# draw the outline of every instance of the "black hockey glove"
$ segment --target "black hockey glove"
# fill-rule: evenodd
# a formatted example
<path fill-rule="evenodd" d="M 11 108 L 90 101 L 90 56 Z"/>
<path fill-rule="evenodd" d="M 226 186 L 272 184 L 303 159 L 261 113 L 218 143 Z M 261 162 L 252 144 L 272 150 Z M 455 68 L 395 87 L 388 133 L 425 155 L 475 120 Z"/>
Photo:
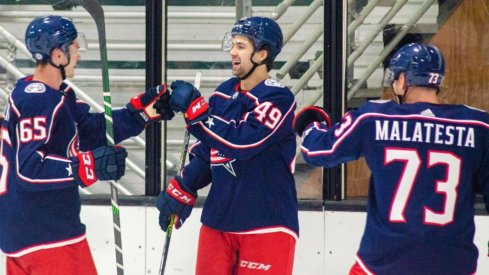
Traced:
<path fill-rule="evenodd" d="M 176 178 L 172 178 L 166 190 L 161 192 L 158 197 L 156 206 L 160 212 L 159 217 L 159 223 L 162 230 L 166 232 L 170 223 L 171 216 L 175 214 L 175 228 L 180 228 L 181 226 L 190 215 L 197 197 L 197 193 L 190 190 L 182 184 L 180 184 Z"/>
<path fill-rule="evenodd" d="M 154 121 L 165 120 L 169 120 L 173 118 L 174 114 L 170 108 L 168 103 L 169 99 L 169 95 L 167 91 L 166 85 L 162 84 L 155 87 L 150 88 L 144 93 L 138 95 L 131 98 L 129 103 L 126 106 L 128 110 L 136 121 L 143 126 Z"/>
<path fill-rule="evenodd" d="M 99 180 L 118 180 L 125 174 L 125 160 L 127 156 L 126 149 L 120 146 L 102 146 L 92 151 L 82 152 L 78 153 L 77 157 L 72 158 L 72 162 L 71 164 L 72 170 L 76 183 L 83 187 L 87 187 Z"/>
<path fill-rule="evenodd" d="M 169 92 L 165 92 L 155 103 L 153 108 L 157 110 L 155 111 L 160 115 L 162 120 L 170 120 L 176 115 L 173 111 L 170 106 L 170 94 Z"/>
<path fill-rule="evenodd" d="M 328 127 L 331 127 L 331 121 L 329 116 L 321 107 L 315 106 L 309 106 L 300 110 L 295 116 L 293 123 L 293 130 L 298 136 L 302 137 L 304 131 L 311 123 L 316 122 L 325 122 Z"/>
<path fill-rule="evenodd" d="M 208 104 L 205 100 L 201 95 L 200 91 L 196 89 L 193 85 L 187 82 L 180 80 L 175 80 L 171 85 L 172 92 L 170 100 L 170 105 L 172 110 L 176 112 L 183 112 L 187 122 L 198 121 L 205 119 L 208 108 Z"/>

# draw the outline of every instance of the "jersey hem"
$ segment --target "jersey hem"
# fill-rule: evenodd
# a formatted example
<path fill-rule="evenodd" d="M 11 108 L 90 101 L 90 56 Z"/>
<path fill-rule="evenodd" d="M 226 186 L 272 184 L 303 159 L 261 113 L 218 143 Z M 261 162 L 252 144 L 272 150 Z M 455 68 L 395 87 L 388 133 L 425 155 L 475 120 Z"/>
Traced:
<path fill-rule="evenodd" d="M 258 228 L 246 231 L 230 232 L 226 232 L 228 233 L 241 235 L 248 234 L 262 234 L 271 233 L 282 232 L 287 234 L 291 236 L 297 241 L 298 241 L 298 234 L 294 231 L 288 228 L 284 227 L 266 227 L 264 228 Z"/>
<path fill-rule="evenodd" d="M 77 243 L 86 239 L 86 235 L 84 233 L 83 235 L 69 239 L 67 239 L 60 241 L 55 242 L 36 245 L 28 247 L 18 251 L 16 251 L 12 253 L 5 253 L 6 256 L 11 257 L 19 257 L 37 251 L 45 249 L 55 248 L 73 244 Z"/>
<path fill-rule="evenodd" d="M 358 255 L 355 257 L 356 261 L 364 272 L 368 275 L 375 275 L 375 273 L 374 273 L 367 268 L 367 267 Z"/>

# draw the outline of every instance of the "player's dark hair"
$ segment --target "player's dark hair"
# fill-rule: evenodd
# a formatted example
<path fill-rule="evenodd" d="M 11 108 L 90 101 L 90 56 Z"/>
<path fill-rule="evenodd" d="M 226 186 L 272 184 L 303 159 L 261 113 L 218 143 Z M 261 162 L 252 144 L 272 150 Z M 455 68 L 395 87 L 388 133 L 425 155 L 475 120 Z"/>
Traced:
<path fill-rule="evenodd" d="M 270 58 L 271 54 L 271 50 L 272 50 L 270 45 L 263 45 L 260 50 L 265 50 L 267 52 L 267 56 L 265 60 L 261 63 L 264 64 L 265 64 L 267 68 L 268 73 L 273 67 L 274 60 L 273 60 Z"/>

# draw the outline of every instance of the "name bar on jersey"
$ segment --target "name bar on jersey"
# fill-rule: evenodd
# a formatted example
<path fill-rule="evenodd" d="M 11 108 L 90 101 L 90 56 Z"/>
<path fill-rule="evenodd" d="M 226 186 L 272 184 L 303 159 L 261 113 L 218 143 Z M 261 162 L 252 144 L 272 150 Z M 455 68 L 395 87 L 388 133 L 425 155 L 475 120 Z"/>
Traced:
<path fill-rule="evenodd" d="M 466 126 L 458 126 L 442 124 L 430 122 L 408 121 L 388 120 L 375 120 L 376 129 L 375 138 L 377 140 L 399 141 L 403 141 L 427 143 L 446 145 L 453 145 L 461 147 L 468 147 L 473 148 L 476 146 L 475 141 L 475 133 L 474 128 Z"/>

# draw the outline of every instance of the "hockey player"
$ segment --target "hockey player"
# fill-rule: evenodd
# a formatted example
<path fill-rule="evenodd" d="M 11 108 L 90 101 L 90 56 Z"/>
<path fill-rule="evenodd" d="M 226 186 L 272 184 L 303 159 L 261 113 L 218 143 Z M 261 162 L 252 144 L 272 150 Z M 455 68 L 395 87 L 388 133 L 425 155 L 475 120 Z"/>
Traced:
<path fill-rule="evenodd" d="M 318 107 L 307 107 L 297 114 L 294 123 L 294 129 L 303 139 L 301 150 L 306 162 L 312 165 L 330 167 L 364 156 L 372 172 L 368 197 L 367 218 L 365 230 L 355 262 L 349 274 L 475 274 L 478 255 L 477 249 L 473 242 L 474 234 L 474 206 L 476 193 L 482 193 L 489 213 L 489 113 L 463 105 L 442 104 L 437 96 L 445 72 L 443 55 L 436 47 L 412 43 L 403 47 L 396 52 L 390 62 L 391 82 L 392 89 L 399 102 L 378 100 L 366 103 L 357 110 L 345 114 L 340 123 L 331 126 L 327 114 Z"/>
<path fill-rule="evenodd" d="M 172 179 L 167 190 L 160 194 L 157 204 L 160 214 L 159 222 L 162 229 L 166 231 L 171 215 L 177 215 L 176 228 L 180 226 L 190 214 L 199 190 L 213 181 L 203 209 L 201 220 L 203 224 L 200 233 L 196 269 L 196 274 L 256 274 L 264 271 L 268 274 L 292 274 L 295 246 L 298 235 L 298 208 L 293 174 L 296 144 L 292 123 L 296 103 L 292 92 L 277 80 L 270 78 L 269 73 L 275 59 L 281 50 L 283 38 L 281 30 L 277 23 L 271 19 L 263 17 L 250 17 L 238 21 L 231 30 L 232 48 L 230 52 L 233 77 L 218 86 L 207 103 L 196 88 L 189 83 L 178 81 L 172 83 L 170 105 L 174 111 L 183 112 L 190 131 L 199 141 L 190 148 L 191 160 L 181 174 Z"/>
<path fill-rule="evenodd" d="M 78 34 L 74 24 L 68 19 L 58 16 L 46 16 L 37 18 L 30 23 L 26 31 L 25 42 L 37 63 L 33 75 L 18 80 L 8 101 L 1 126 L 0 167 L 0 248 L 6 255 L 6 274 L 92 275 L 97 273 L 85 235 L 85 225 L 80 222 L 80 200 L 78 188 L 89 186 L 98 180 L 117 180 L 124 175 L 127 151 L 119 146 L 107 146 L 105 134 L 105 121 L 103 113 L 91 114 L 87 104 L 77 99 L 73 89 L 62 81 L 67 77 L 73 77 L 75 67 L 80 58 Z M 139 134 L 150 121 L 160 119 L 160 115 L 151 116 L 153 103 L 159 99 L 160 113 L 166 114 L 163 118 L 170 118 L 172 113 L 165 113 L 164 86 L 160 86 L 131 99 L 127 107 L 113 112 L 115 143 Z M 166 107 L 169 99 L 166 93 Z"/>

